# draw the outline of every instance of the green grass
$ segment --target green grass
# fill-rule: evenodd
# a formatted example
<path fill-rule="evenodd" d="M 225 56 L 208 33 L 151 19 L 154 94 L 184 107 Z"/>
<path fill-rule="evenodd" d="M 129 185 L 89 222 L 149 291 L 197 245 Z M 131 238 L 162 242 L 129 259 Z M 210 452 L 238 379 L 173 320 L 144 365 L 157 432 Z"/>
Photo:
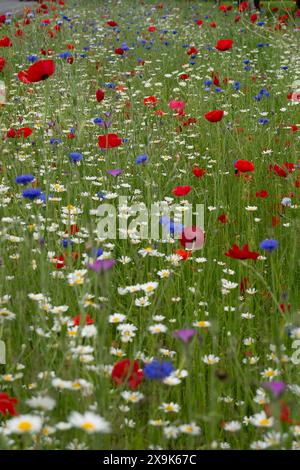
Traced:
<path fill-rule="evenodd" d="M 8 103 L 0 109 L 0 162 L 1 192 L 0 283 L 2 307 L 16 314 L 16 319 L 0 321 L 0 338 L 6 343 L 7 357 L 0 383 L 0 391 L 18 398 L 18 414 L 39 414 L 50 432 L 0 437 L 1 448 L 65 449 L 71 446 L 92 449 L 146 449 L 151 446 L 167 449 L 205 449 L 218 448 L 249 449 L 257 441 L 268 441 L 267 432 L 277 433 L 270 448 L 289 448 L 299 446 L 292 424 L 279 420 L 279 402 L 269 398 L 274 424 L 270 429 L 243 424 L 244 419 L 264 409 L 254 398 L 261 383 L 268 380 L 260 374 L 269 367 L 280 370 L 281 375 L 274 379 L 299 385 L 299 366 L 291 362 L 292 340 L 287 329 L 299 327 L 299 217 L 299 190 L 296 186 L 297 168 L 284 179 L 269 171 L 269 165 L 299 162 L 299 131 L 292 133 L 288 125 L 300 124 L 299 105 L 292 105 L 287 96 L 300 73 L 297 61 L 300 37 L 289 20 L 286 29 L 274 30 L 275 16 L 268 16 L 264 27 L 251 25 L 247 14 L 235 25 L 233 11 L 226 17 L 209 3 L 164 1 L 165 9 L 153 9 L 154 2 L 84 2 L 84 6 L 69 0 L 64 13 L 71 18 L 52 39 L 47 33 L 50 27 L 40 27 L 40 17 L 24 28 L 24 36 L 16 39 L 14 25 L 3 25 L 0 36 L 9 35 L 14 47 L 0 50 L 8 62 L 0 77 L 5 82 Z M 137 245 L 130 240 L 96 240 L 97 217 L 91 214 L 101 203 L 96 193 L 103 191 L 128 196 L 130 203 L 152 203 L 172 196 L 172 189 L 179 185 L 192 185 L 192 191 L 184 198 L 194 205 L 205 204 L 205 247 L 175 266 L 167 258 L 181 245 L 141 240 Z M 175 352 L 171 360 L 176 368 L 189 372 L 179 385 L 171 386 L 145 379 L 138 389 L 145 397 L 137 404 L 129 404 L 127 413 L 121 393 L 129 387 L 114 387 L 110 375 L 111 367 L 119 358 L 111 354 L 111 346 L 121 349 L 127 358 L 138 358 L 141 366 L 152 357 L 162 358 L 161 348 Z M 40 48 L 52 49 L 57 71 L 47 81 L 26 85 L 18 81 L 16 74 L 30 65 L 26 58 L 30 53 L 40 55 Z M 67 274 L 85 268 L 87 254 L 100 247 L 112 258 L 130 257 L 130 264 L 116 263 L 115 267 L 104 275 L 88 271 L 81 286 L 69 287 Z M 58 422 L 66 422 L 72 411 L 84 412 L 90 409 L 110 421 L 112 430 L 109 434 L 89 434 L 74 428 L 64 431 L 55 428 Z M 15 176 L 32 172 L 42 192 L 59 197 L 44 204 L 28 203 L 21 196 L 22 188 L 14 183 Z M 96 117 L 112 120 L 109 131 L 129 140 L 121 146 L 103 153 L 97 144 L 97 136 L 106 132 L 91 121 Z M 67 332 L 67 320 L 88 313 L 93 319 L 98 333 L 94 338 L 71 337 Z M 134 303 L 141 293 L 120 295 L 117 288 L 150 282 L 159 282 L 147 308 L 139 308 Z M 116 327 L 108 322 L 108 316 L 115 312 L 123 313 L 138 329 L 132 342 L 122 343 Z M 69 204 L 81 210 L 75 220 L 81 231 L 72 238 L 75 246 L 65 249 L 60 245 L 68 225 L 62 212 Z M 148 422 L 159 419 L 175 426 L 195 422 L 202 430 L 197 436 L 180 433 L 176 439 L 167 439 L 163 431 L 166 424 L 157 428 Z M 209 320 L 211 328 L 199 329 L 200 342 L 195 338 L 186 348 L 171 335 L 177 329 L 190 327 L 198 320 Z M 240 261 L 224 256 L 233 243 L 244 244 L 263 255 L 263 259 Z M 195 117 L 197 122 L 178 131 L 180 123 L 168 107 L 170 99 L 185 100 L 187 117 Z M 55 409 L 46 412 L 31 409 L 25 400 L 38 395 L 49 396 L 56 400 Z M 51 384 L 54 376 L 67 381 L 85 380 L 91 386 L 87 390 L 59 390 Z M 300 420 L 299 395 L 287 389 L 283 398 L 295 423 Z M 249 178 L 234 174 L 234 160 L 251 160 L 256 166 Z M 91 362 L 83 364 L 71 351 L 79 345 L 94 347 Z M 33 133 L 27 140 L 6 138 L 7 129 L 33 127 Z M 202 116 L 212 109 L 224 109 L 228 113 L 220 123 L 210 124 Z M 161 118 L 143 104 L 143 98 L 154 94 L 158 99 L 157 107 L 167 114 Z M 204 81 L 211 78 L 212 69 L 219 77 L 223 92 L 206 91 Z M 165 334 L 151 335 L 148 330 L 156 314 L 168 328 Z M 223 53 L 217 52 L 213 47 L 218 39 L 234 38 L 233 50 Z M 266 238 L 279 240 L 279 248 L 266 255 L 258 246 Z M 77 56 L 71 65 L 57 55 L 67 50 L 67 43 L 74 43 Z M 58 271 L 50 259 L 68 251 L 66 266 Z M 241 430 L 234 433 L 224 431 L 222 423 L 235 420 L 242 424 Z M 181 406 L 179 413 L 165 413 L 158 407 L 171 401 Z M 139 249 L 155 247 L 164 257 L 141 257 Z M 183 44 L 195 45 L 199 51 L 193 66 Z M 115 55 L 114 51 L 125 40 L 131 49 L 123 59 Z M 85 159 L 78 165 L 70 164 L 69 155 L 72 151 L 82 152 Z M 238 284 L 225 295 L 221 292 L 222 277 Z M 217 365 L 206 365 L 202 359 L 209 353 L 221 358 Z M 104 24 L 109 18 L 119 22 L 120 36 Z M 192 170 L 196 164 L 207 171 L 202 179 L 194 178 Z M 100 87 L 106 91 L 104 102 L 97 103 L 94 92 Z M 149 160 L 146 165 L 135 165 L 136 156 L 147 153 Z M 136 37 L 155 40 L 152 49 L 146 49 Z M 105 172 L 114 167 L 125 171 L 115 179 Z M 40 303 L 29 298 L 29 293 L 42 294 L 48 299 Z M 259 102 L 253 100 L 262 88 L 271 93 Z M 104 87 L 109 82 L 126 87 L 124 92 Z M 156 272 L 168 268 L 172 276 L 161 280 Z M 51 313 L 53 306 L 68 306 L 65 313 Z M 193 19 L 204 19 L 207 13 L 211 16 L 200 29 Z M 65 191 L 55 194 L 50 184 L 64 185 Z M 147 32 L 150 17 L 157 30 L 152 36 Z M 282 197 L 291 197 L 292 207 L 282 207 Z M 256 191 L 268 190 L 267 199 L 256 198 Z M 266 126 L 258 123 L 263 112 L 270 121 Z M 226 225 L 217 221 L 221 213 L 229 216 Z M 248 291 L 241 292 L 239 286 L 246 277 Z M 185 83 L 177 78 L 184 72 L 191 76 Z M 76 129 L 74 140 L 67 139 L 71 126 Z M 233 82 L 241 82 L 241 91 L 232 91 Z M 246 58 L 251 61 L 252 70 L 244 71 Z M 51 145 L 50 138 L 61 138 L 61 144 Z M 254 319 L 243 319 L 241 313 L 255 314 Z M 249 364 L 249 356 L 260 357 L 257 363 Z M 0 415 L 0 422 L 4 427 L 9 418 Z M 242 344 L 246 338 L 254 338 L 254 344 Z M 210 20 L 219 24 L 215 29 L 209 27 Z M 272 226 L 272 217 L 278 217 L 278 225 Z M 72 249 L 79 254 L 77 261 L 71 255 Z M 247 206 L 257 206 L 255 211 L 246 211 Z M 136 58 L 144 59 L 145 65 L 139 65 Z M 84 301 L 86 295 L 94 296 L 91 301 Z M 258 43 L 271 44 L 259 49 Z M 108 119 L 103 112 L 112 112 Z M 278 307 L 285 304 L 285 313 Z M 117 204 L 117 198 L 107 201 Z"/>

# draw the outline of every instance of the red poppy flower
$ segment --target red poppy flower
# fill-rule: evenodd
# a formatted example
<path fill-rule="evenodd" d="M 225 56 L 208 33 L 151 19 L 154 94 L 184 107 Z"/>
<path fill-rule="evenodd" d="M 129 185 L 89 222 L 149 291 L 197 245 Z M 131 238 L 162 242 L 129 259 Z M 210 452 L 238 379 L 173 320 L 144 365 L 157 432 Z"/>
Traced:
<path fill-rule="evenodd" d="M 173 195 L 178 196 L 183 196 L 187 195 L 191 191 L 192 187 L 187 185 L 188 186 L 179 186 L 175 187 L 172 191 Z"/>
<path fill-rule="evenodd" d="M 203 230 L 202 230 L 195 225 L 190 226 L 192 227 L 185 227 L 181 235 L 180 242 L 181 246 L 186 249 L 193 250 L 202 248 L 204 243 L 204 234 Z"/>
<path fill-rule="evenodd" d="M 41 81 L 46 79 L 53 75 L 55 71 L 55 65 L 54 61 L 50 59 L 40 60 L 36 62 L 25 71 L 18 72 L 18 76 L 19 80 L 25 83 L 32 83 Z"/>
<path fill-rule="evenodd" d="M 194 167 L 193 170 L 193 174 L 198 178 L 199 178 L 203 177 L 206 172 L 206 170 L 204 169 L 198 168 L 200 167 Z"/>
<path fill-rule="evenodd" d="M 65 259 L 63 255 L 59 255 L 61 256 L 54 256 L 53 258 L 53 262 L 56 266 L 56 269 L 61 269 L 65 267 Z"/>
<path fill-rule="evenodd" d="M 188 55 L 194 55 L 198 53 L 198 51 L 195 47 L 191 47 L 187 52 Z"/>
<path fill-rule="evenodd" d="M 189 79 L 189 75 L 185 73 L 182 74 L 178 77 L 182 80 L 186 80 Z"/>
<path fill-rule="evenodd" d="M 16 137 L 18 138 L 22 137 L 25 138 L 29 137 L 32 133 L 33 131 L 31 128 L 25 127 L 16 130 L 12 128 L 7 132 L 7 136 L 8 138 L 12 138 Z"/>
<path fill-rule="evenodd" d="M 233 40 L 229 39 L 225 39 L 223 40 L 219 40 L 216 45 L 215 48 L 220 51 L 226 51 L 232 48 L 233 42 Z"/>
<path fill-rule="evenodd" d="M 194 124 L 198 121 L 197 120 L 196 118 L 188 118 L 188 120 L 183 122 L 183 126 L 190 126 L 188 125 Z"/>
<path fill-rule="evenodd" d="M 5 23 L 6 19 L 6 15 L 0 15 L 0 24 L 1 24 Z"/>
<path fill-rule="evenodd" d="M 107 22 L 107 25 L 113 27 L 119 26 L 118 25 L 118 23 L 112 20 L 111 20 Z"/>
<path fill-rule="evenodd" d="M 249 7 L 249 3 L 246 1 L 242 1 L 244 2 L 241 2 L 238 8 L 239 12 L 243 12 L 247 10 Z"/>
<path fill-rule="evenodd" d="M 155 32 L 156 31 L 156 27 L 154 26 L 149 26 L 148 29 L 149 32 Z"/>
<path fill-rule="evenodd" d="M 192 254 L 194 252 L 190 251 L 187 251 L 183 249 L 178 249 L 174 251 L 176 252 L 175 253 L 180 256 L 183 261 L 187 260 Z"/>
<path fill-rule="evenodd" d="M 1 73 L 4 68 L 6 63 L 6 60 L 2 57 L 0 57 L 0 71 Z"/>
<path fill-rule="evenodd" d="M 16 405 L 18 401 L 16 398 L 11 397 L 10 398 L 8 394 L 4 393 L 0 393 L 0 413 L 5 416 L 5 415 L 9 414 L 12 416 L 18 415 L 14 407 L 14 405 Z"/>
<path fill-rule="evenodd" d="M 238 171 L 242 173 L 246 172 L 250 172 L 254 171 L 255 168 L 253 163 L 247 160 L 237 160 L 234 165 L 234 166 Z"/>
<path fill-rule="evenodd" d="M 235 18 L 235 23 L 239 22 L 241 18 L 238 14 Z"/>
<path fill-rule="evenodd" d="M 257 21 L 258 17 L 259 16 L 255 13 L 254 13 L 252 14 L 251 14 L 250 18 L 250 22 L 253 24 Z"/>
<path fill-rule="evenodd" d="M 299 126 L 293 125 L 290 126 L 292 132 L 294 132 L 298 131 L 299 128 L 297 127 Z M 1 64 L 0 66 L 0 72 L 1 70 Z M 0 65 L 1 63 L 1 58 L 0 60 Z"/>
<path fill-rule="evenodd" d="M 145 97 L 144 100 L 143 99 L 145 105 L 152 106 L 156 105 L 157 101 L 157 98 L 154 96 L 148 96 L 150 97 Z"/>
<path fill-rule="evenodd" d="M 268 197 L 268 192 L 266 190 L 262 190 L 257 192 L 256 193 L 256 197 L 264 198 Z"/>
<path fill-rule="evenodd" d="M 24 35 L 24 31 L 20 29 L 18 29 L 15 34 L 16 37 L 22 37 Z"/>
<path fill-rule="evenodd" d="M 86 314 L 82 322 L 82 315 L 78 314 L 77 316 L 73 317 L 73 322 L 74 326 L 78 326 L 82 324 L 86 325 L 90 325 L 94 323 L 93 319 L 91 318 L 89 314 Z"/>
<path fill-rule="evenodd" d="M 222 214 L 218 217 L 218 221 L 224 224 L 227 223 L 228 219 L 228 216 L 226 214 Z"/>
<path fill-rule="evenodd" d="M 97 89 L 96 92 L 96 98 L 98 102 L 104 101 L 103 100 L 105 96 L 105 95 L 104 91 L 100 89 Z"/>
<path fill-rule="evenodd" d="M 269 166 L 269 170 L 272 171 L 281 177 L 287 177 L 288 174 L 293 172 L 294 170 L 294 164 L 292 163 L 287 162 L 279 166 L 278 164 L 272 165 Z"/>
<path fill-rule="evenodd" d="M 235 259 L 252 259 L 256 260 L 259 255 L 259 253 L 250 251 L 249 248 L 248 244 L 245 244 L 241 249 L 235 244 L 233 244 L 231 248 L 225 253 L 225 256 Z"/>
<path fill-rule="evenodd" d="M 279 414 L 280 421 L 285 423 L 292 424 L 296 424 L 296 422 L 292 419 L 291 418 L 291 411 L 287 404 L 282 400 L 280 400 L 280 416 Z M 264 408 L 268 416 L 272 415 L 271 414 L 271 407 L 268 403 Z"/>
<path fill-rule="evenodd" d="M 219 79 L 217 75 L 213 74 L 213 83 L 215 86 L 219 86 L 220 84 L 220 83 Z"/>
<path fill-rule="evenodd" d="M 0 40 L 0 47 L 11 47 L 13 45 L 9 37 L 5 36 Z"/>
<path fill-rule="evenodd" d="M 137 388 L 142 381 L 144 374 L 139 365 L 138 361 L 132 361 L 128 359 L 124 359 L 116 363 L 113 368 L 112 373 L 112 380 L 116 385 L 120 385 L 127 384 L 129 388 L 133 389 Z"/>
<path fill-rule="evenodd" d="M 69 234 L 74 235 L 80 231 L 80 230 L 77 224 L 71 224 L 70 226 L 70 230 L 66 229 L 65 232 L 65 233 Z"/>
<path fill-rule="evenodd" d="M 116 54 L 119 55 L 123 55 L 125 51 L 121 48 L 116 48 L 115 51 Z"/>
<path fill-rule="evenodd" d="M 117 134 L 108 134 L 106 135 L 102 135 L 98 137 L 98 144 L 100 148 L 112 148 L 120 146 L 122 143 L 121 137 L 120 139 Z"/>
<path fill-rule="evenodd" d="M 215 22 L 211 22 L 210 25 L 210 27 L 215 28 L 217 27 L 217 24 Z"/>
<path fill-rule="evenodd" d="M 204 25 L 203 24 L 203 20 L 197 20 L 196 24 L 200 26 Z"/>
<path fill-rule="evenodd" d="M 222 110 L 214 110 L 205 114 L 204 117 L 206 120 L 213 123 L 218 122 L 222 119 L 224 115 L 224 111 Z"/>

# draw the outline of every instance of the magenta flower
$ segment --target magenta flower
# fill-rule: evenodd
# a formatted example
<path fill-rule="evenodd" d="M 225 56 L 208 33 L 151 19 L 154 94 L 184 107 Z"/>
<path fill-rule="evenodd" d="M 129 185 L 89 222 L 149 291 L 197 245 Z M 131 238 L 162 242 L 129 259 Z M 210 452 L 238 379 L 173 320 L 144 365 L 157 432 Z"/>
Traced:
<path fill-rule="evenodd" d="M 111 170 L 107 170 L 107 173 L 114 177 L 116 177 L 122 173 L 123 173 L 123 170 L 119 169 L 113 169 Z"/>
<path fill-rule="evenodd" d="M 183 342 L 186 343 L 190 342 L 193 337 L 197 334 L 197 331 L 194 329 L 181 329 L 173 332 L 173 337 L 179 339 Z"/>
<path fill-rule="evenodd" d="M 98 273 L 101 272 L 105 272 L 109 270 L 114 266 L 115 262 L 115 260 L 111 259 L 104 259 L 102 260 L 97 260 L 92 263 L 88 264 L 88 268 Z"/>
<path fill-rule="evenodd" d="M 281 381 L 275 381 L 271 382 L 271 381 L 263 384 L 264 388 L 268 389 L 272 394 L 275 399 L 279 398 L 285 390 L 286 389 L 286 385 L 285 382 Z"/>

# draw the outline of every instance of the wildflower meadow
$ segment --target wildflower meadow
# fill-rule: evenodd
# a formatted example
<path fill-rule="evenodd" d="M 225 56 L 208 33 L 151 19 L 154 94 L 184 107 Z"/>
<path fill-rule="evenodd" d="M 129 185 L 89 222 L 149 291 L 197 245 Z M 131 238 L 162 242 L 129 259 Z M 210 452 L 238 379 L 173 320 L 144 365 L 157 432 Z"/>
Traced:
<path fill-rule="evenodd" d="M 223 450 L 300 449 L 300 313 L 299 309 L 300 85 L 300 2 L 264 0 L 256 9 L 252 2 L 100 0 L 46 0 L 29 7 L 23 2 L 23 13 L 5 12 L 0 17 L 0 450 Z"/>

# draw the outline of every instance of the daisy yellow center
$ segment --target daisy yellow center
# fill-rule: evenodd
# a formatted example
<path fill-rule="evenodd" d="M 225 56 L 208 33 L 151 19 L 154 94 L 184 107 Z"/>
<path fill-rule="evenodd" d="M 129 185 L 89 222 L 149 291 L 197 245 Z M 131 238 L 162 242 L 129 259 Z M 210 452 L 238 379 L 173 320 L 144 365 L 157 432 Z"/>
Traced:
<path fill-rule="evenodd" d="M 260 424 L 263 426 L 267 426 L 269 424 L 269 420 L 266 418 L 264 418 L 260 420 Z"/>
<path fill-rule="evenodd" d="M 145 290 L 147 291 L 145 292 L 152 292 L 150 291 L 154 290 L 154 286 L 147 286 Z"/>
<path fill-rule="evenodd" d="M 190 426 L 187 426 L 185 429 L 185 430 L 187 433 L 191 433 L 193 430 L 194 429 Z"/>
<path fill-rule="evenodd" d="M 173 411 L 174 407 L 171 405 L 167 405 L 166 408 L 167 411 Z"/>
<path fill-rule="evenodd" d="M 21 421 L 18 426 L 18 429 L 25 432 L 30 430 L 32 429 L 32 425 L 30 421 Z"/>
<path fill-rule="evenodd" d="M 266 372 L 266 374 L 267 377 L 271 377 L 275 374 L 274 373 L 273 371 L 270 371 Z"/>
<path fill-rule="evenodd" d="M 93 423 L 89 422 L 84 422 L 86 423 L 83 423 L 81 427 L 85 430 L 89 431 L 90 430 L 94 429 L 94 427 L 95 427 Z"/>
<path fill-rule="evenodd" d="M 72 388 L 76 389 L 80 389 L 81 388 L 81 384 L 77 382 L 72 384 Z"/>

